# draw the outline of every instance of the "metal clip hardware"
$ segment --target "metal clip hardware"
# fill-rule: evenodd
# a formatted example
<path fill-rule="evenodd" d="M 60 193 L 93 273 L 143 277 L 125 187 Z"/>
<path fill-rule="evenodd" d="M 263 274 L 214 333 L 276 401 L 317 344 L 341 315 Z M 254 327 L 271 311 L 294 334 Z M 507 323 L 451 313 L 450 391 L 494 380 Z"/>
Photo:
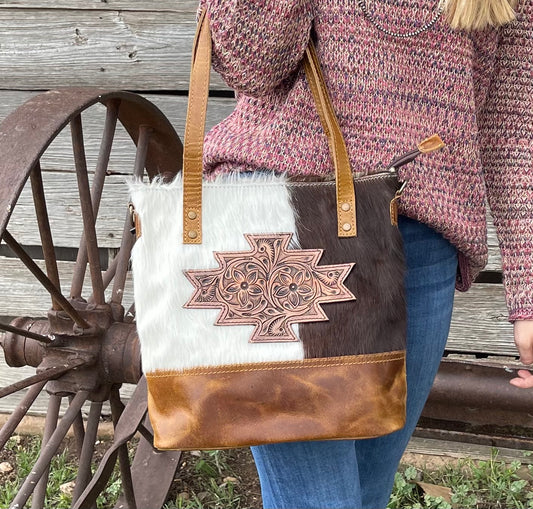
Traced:
<path fill-rule="evenodd" d="M 139 218 L 137 214 L 136 213 L 133 203 L 129 203 L 128 207 L 130 215 L 131 220 L 131 224 L 130 233 L 134 234 L 137 238 L 139 238 L 141 234 L 141 227 Z"/>
<path fill-rule="evenodd" d="M 407 179 L 401 183 L 400 188 L 396 192 L 393 198 L 390 203 L 390 218 L 392 226 L 398 226 L 398 202 L 407 184 Z"/>

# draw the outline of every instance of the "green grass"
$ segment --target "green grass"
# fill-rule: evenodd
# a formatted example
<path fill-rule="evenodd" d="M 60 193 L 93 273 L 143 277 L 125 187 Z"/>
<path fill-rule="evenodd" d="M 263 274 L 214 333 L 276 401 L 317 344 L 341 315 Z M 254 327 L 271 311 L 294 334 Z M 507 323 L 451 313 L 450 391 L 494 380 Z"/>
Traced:
<path fill-rule="evenodd" d="M 508 463 L 498 459 L 498 450 L 492 449 L 491 459 L 480 461 L 465 459 L 454 462 L 432 471 L 419 470 L 412 466 L 403 466 L 396 475 L 394 491 L 388 506 L 389 509 L 412 508 L 453 509 L 457 508 L 466 509 L 520 509 L 533 508 L 533 465 L 524 465 L 519 460 Z M 424 494 L 417 481 L 450 488 L 450 500 Z M 529 456 L 530 452 L 524 452 L 524 456 Z"/>
<path fill-rule="evenodd" d="M 194 469 L 196 476 L 196 482 L 185 492 L 180 493 L 174 500 L 164 505 L 164 509 L 201 509 L 205 508 L 216 509 L 241 509 L 241 496 L 237 493 L 236 483 L 238 479 L 228 474 L 235 474 L 227 464 L 224 451 L 207 451 L 197 453 Z"/>
<path fill-rule="evenodd" d="M 13 466 L 15 475 L 6 480 L 0 478 L 0 509 L 8 508 L 37 459 L 40 453 L 41 441 L 39 437 L 35 437 L 22 443 L 15 437 L 8 441 L 5 447 L 14 454 Z M 60 486 L 75 480 L 77 471 L 77 466 L 68 453 L 68 449 L 53 457 L 46 491 L 45 508 L 56 509 L 67 509 L 71 507 L 71 494 L 61 492 Z M 113 506 L 121 491 L 118 469 L 115 470 L 107 488 L 97 499 L 97 509 L 103 509 Z"/>
<path fill-rule="evenodd" d="M 387 509 L 411 508 L 416 509 L 533 509 L 533 466 L 517 461 L 509 463 L 499 459 L 497 450 L 493 450 L 490 459 L 482 461 L 467 459 L 446 463 L 441 467 L 432 469 L 417 468 L 412 465 L 402 465 L 395 477 L 394 491 Z M 257 487 L 250 487 L 249 481 L 238 473 L 239 462 L 232 467 L 228 464 L 231 451 L 194 452 L 185 456 L 180 474 L 165 509 L 246 509 L 251 507 L 251 494 L 256 495 Z M 0 473 L 0 508 L 7 508 L 36 460 L 40 449 L 40 439 L 32 438 L 21 443 L 12 438 L 6 446 L 13 455 L 11 462 L 16 470 L 7 476 Z M 60 486 L 74 480 L 76 475 L 76 463 L 66 450 L 53 459 L 44 507 L 58 509 L 71 507 L 71 496 L 61 492 Z M 99 509 L 112 507 L 120 494 L 121 488 L 117 470 L 96 503 Z M 431 492 L 435 485 L 448 488 L 444 497 L 427 494 L 423 488 Z M 532 453 L 523 453 L 525 457 Z"/>

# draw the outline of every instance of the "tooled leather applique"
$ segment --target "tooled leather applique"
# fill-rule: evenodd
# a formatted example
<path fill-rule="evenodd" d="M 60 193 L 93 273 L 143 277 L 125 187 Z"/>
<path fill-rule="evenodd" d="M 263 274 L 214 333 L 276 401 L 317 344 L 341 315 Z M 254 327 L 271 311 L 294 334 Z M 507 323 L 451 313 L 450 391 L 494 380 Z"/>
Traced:
<path fill-rule="evenodd" d="M 344 282 L 355 263 L 317 266 L 324 250 L 318 249 L 289 249 L 289 243 L 292 237 L 291 233 L 277 234 L 244 234 L 252 250 L 231 252 L 213 252 L 220 268 L 205 270 L 184 270 L 186 276 L 195 288 L 194 294 L 184 307 L 189 309 L 218 308 L 222 310 L 214 325 L 256 325 L 249 342 L 299 341 L 291 328 L 291 324 L 329 320 L 319 304 L 327 302 L 337 302 L 355 300 L 355 296 L 344 286 Z"/>

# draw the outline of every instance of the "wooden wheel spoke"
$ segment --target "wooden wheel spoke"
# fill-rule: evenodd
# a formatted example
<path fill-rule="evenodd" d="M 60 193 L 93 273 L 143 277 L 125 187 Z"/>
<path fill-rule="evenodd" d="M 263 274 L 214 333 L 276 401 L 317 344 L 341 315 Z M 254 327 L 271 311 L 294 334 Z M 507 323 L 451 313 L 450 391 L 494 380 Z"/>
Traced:
<path fill-rule="evenodd" d="M 104 287 L 107 289 L 110 283 L 113 279 L 115 276 L 117 269 L 119 257 L 115 257 L 111 262 L 108 267 L 108 268 L 104 274 L 103 279 L 104 283 Z"/>
<path fill-rule="evenodd" d="M 89 391 L 79 391 L 70 404 L 66 412 L 48 441 L 41 451 L 41 453 L 30 473 L 25 480 L 17 495 L 12 502 L 12 507 L 23 507 L 33 492 L 38 481 L 42 476 L 49 465 L 52 458 L 56 453 L 73 421 L 79 413 L 89 394 Z"/>
<path fill-rule="evenodd" d="M 85 428 L 81 411 L 80 411 L 73 421 L 72 426 L 73 431 L 75 439 L 76 448 L 76 452 L 79 459 L 81 457 L 82 449 L 83 444 L 85 440 Z M 69 398 L 69 402 L 72 403 L 74 396 L 70 395 Z"/>
<path fill-rule="evenodd" d="M 77 325 L 84 329 L 90 328 L 89 324 L 85 321 L 62 294 L 61 292 L 33 260 L 24 250 L 20 245 L 11 235 L 7 230 L 5 230 L 2 238 L 10 248 L 51 295 L 60 305 L 63 310 L 74 320 Z"/>
<path fill-rule="evenodd" d="M 127 273 L 131 251 L 135 241 L 134 236 L 130 234 L 131 226 L 131 217 L 129 211 L 126 215 L 122 236 L 121 247 L 117 256 L 118 260 L 118 265 L 114 280 L 112 295 L 112 302 L 120 304 L 122 302 L 123 292 L 126 283 Z M 152 129 L 146 126 L 140 126 L 134 168 L 134 178 L 142 179 L 144 171 Z"/>
<path fill-rule="evenodd" d="M 153 433 L 150 426 L 150 430 L 145 426 L 144 422 L 140 421 L 137 431 L 145 438 L 148 443 L 153 444 L 154 438 Z M 113 400 L 112 400 L 114 411 L 116 415 L 121 416 L 126 407 L 121 400 L 119 395 L 112 395 Z"/>
<path fill-rule="evenodd" d="M 181 451 L 177 450 L 168 450 L 164 451 L 156 450 L 153 446 L 153 438 L 147 439 L 144 433 L 138 443 L 131 469 L 135 490 L 137 506 L 142 508 L 147 507 L 162 507 L 165 502 L 167 494 L 175 478 L 176 471 L 180 466 Z M 115 506 L 116 508 L 124 506 L 124 498 L 120 497 Z M 146 416 L 144 420 L 146 427 L 150 427 L 149 418 Z M 145 475 L 150 471 L 157 472 L 157 476 Z"/>
<path fill-rule="evenodd" d="M 127 406 L 121 414 L 118 422 L 114 423 L 114 440 L 112 445 L 105 453 L 95 474 L 77 501 L 72 505 L 72 509 L 89 509 L 95 506 L 95 502 L 98 494 L 104 488 L 112 473 L 118 454 L 118 450 L 132 438 L 138 429 L 138 426 L 145 416 L 147 411 L 147 387 L 146 380 L 143 376 L 138 383 L 133 393 Z"/>
<path fill-rule="evenodd" d="M 125 443 L 118 448 L 119 467 L 121 475 L 123 494 L 126 501 L 126 506 L 130 509 L 136 509 L 136 505 L 130 464 L 127 443 Z M 115 427 L 123 413 L 124 407 L 120 399 L 118 386 L 114 386 L 110 395 L 110 403 L 111 407 L 113 423 Z"/>
<path fill-rule="evenodd" d="M 101 143 L 93 181 L 91 194 L 92 198 L 93 214 L 97 216 L 99 209 L 104 183 L 108 168 L 110 156 L 117 124 L 118 114 L 118 110 L 120 103 L 119 99 L 109 102 L 106 113 L 106 118 Z"/>
<path fill-rule="evenodd" d="M 49 278 L 56 288 L 60 288 L 60 279 L 49 220 L 44 191 L 40 162 L 37 162 L 30 174 L 30 178 L 34 203 L 40 235 L 47 274 Z M 56 310 L 60 309 L 60 305 L 52 297 L 52 308 Z"/>
<path fill-rule="evenodd" d="M 107 290 L 111 282 L 114 278 L 116 274 L 119 260 L 118 256 L 112 260 L 107 269 L 103 275 L 103 282 L 104 290 Z M 94 294 L 92 294 L 87 301 L 94 302 Z"/>
<path fill-rule="evenodd" d="M 78 184 L 78 188 L 83 222 L 84 234 L 84 238 L 80 247 L 80 252 L 86 251 L 89 264 L 94 300 L 95 304 L 104 304 L 105 300 L 103 283 L 100 264 L 94 214 L 87 170 L 87 166 L 85 154 L 81 116 L 77 115 L 70 122 L 74 155 Z"/>
<path fill-rule="evenodd" d="M 103 277 L 103 283 L 105 290 L 113 279 L 113 287 L 111 301 L 116 304 L 122 304 L 123 292 L 126 282 L 131 250 L 134 244 L 135 239 L 131 232 L 131 217 L 129 211 L 126 214 L 122 235 L 121 245 L 118 254 L 112 262 Z M 134 176 L 141 179 L 144 171 L 150 138 L 152 130 L 145 126 L 140 126 L 134 168 Z M 90 297 L 89 301 L 94 301 L 94 294 Z"/>
<path fill-rule="evenodd" d="M 131 216 L 129 212 L 127 212 L 125 221 L 120 249 L 118 254 L 114 261 L 117 260 L 117 264 L 113 282 L 113 288 L 111 300 L 114 303 L 121 304 L 124 292 L 123 292 L 126 282 L 129 263 L 131 255 L 131 251 L 135 241 L 134 235 L 131 234 L 130 229 Z"/>

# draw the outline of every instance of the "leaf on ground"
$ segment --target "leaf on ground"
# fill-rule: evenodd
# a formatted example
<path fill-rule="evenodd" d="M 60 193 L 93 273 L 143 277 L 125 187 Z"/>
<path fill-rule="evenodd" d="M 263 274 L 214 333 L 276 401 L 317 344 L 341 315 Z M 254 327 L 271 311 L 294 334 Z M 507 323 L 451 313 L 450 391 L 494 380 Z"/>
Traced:
<path fill-rule="evenodd" d="M 238 484 L 239 480 L 235 477 L 230 476 L 223 478 L 223 482 L 226 483 Z"/>
<path fill-rule="evenodd" d="M 60 485 L 59 489 L 61 493 L 65 494 L 66 495 L 72 495 L 73 492 L 75 487 L 75 481 L 71 481 Z"/>
<path fill-rule="evenodd" d="M 525 465 L 519 468 L 515 473 L 516 476 L 520 479 L 528 481 L 531 481 L 532 479 L 531 469 L 527 468 L 530 467 Z"/>
<path fill-rule="evenodd" d="M 0 464 L 0 473 L 8 473 L 14 470 L 13 466 L 8 462 L 3 462 L 1 463 Z"/>
<path fill-rule="evenodd" d="M 417 485 L 423 490 L 425 494 L 435 497 L 441 497 L 447 502 L 451 503 L 451 498 L 452 492 L 451 488 L 448 487 L 421 482 L 416 482 Z"/>

